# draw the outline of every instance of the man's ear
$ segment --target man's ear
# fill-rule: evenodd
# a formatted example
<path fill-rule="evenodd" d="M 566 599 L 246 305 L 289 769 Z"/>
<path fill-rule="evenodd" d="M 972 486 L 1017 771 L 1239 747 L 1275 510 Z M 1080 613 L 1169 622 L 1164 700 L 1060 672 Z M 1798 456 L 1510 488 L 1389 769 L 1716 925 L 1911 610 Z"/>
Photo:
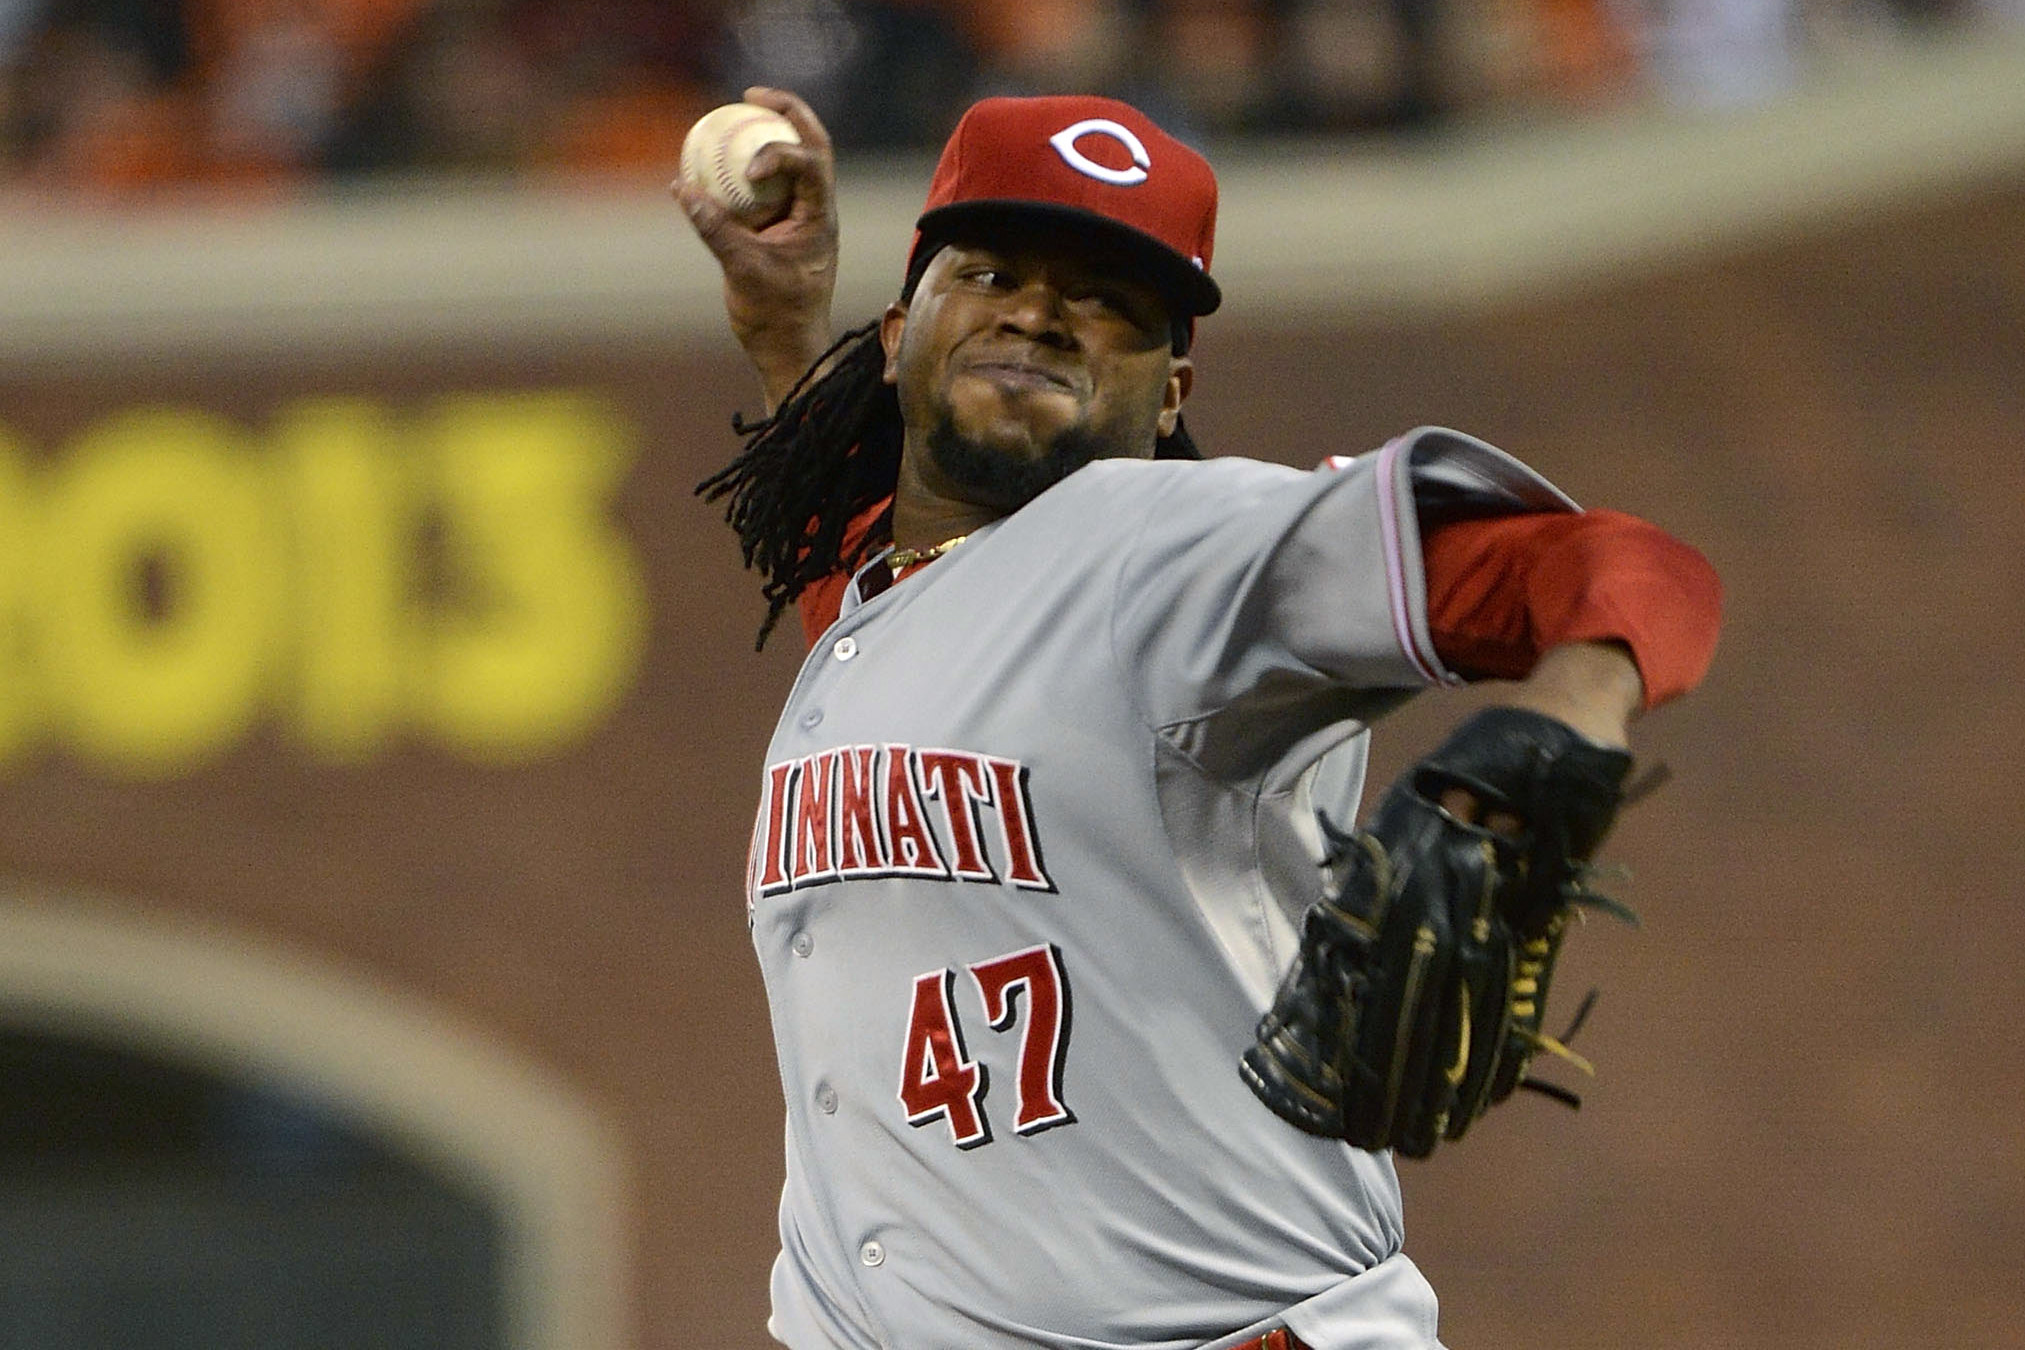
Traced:
<path fill-rule="evenodd" d="M 1163 404 L 1158 423 L 1159 434 L 1164 437 L 1174 434 L 1184 404 L 1192 388 L 1193 374 L 1193 361 L 1186 357 L 1173 357 L 1170 361 L 1170 370 L 1164 391 Z"/>
<path fill-rule="evenodd" d="M 884 356 L 882 379 L 885 384 L 892 385 L 897 383 L 897 358 L 907 319 L 908 311 L 906 306 L 897 301 L 889 304 L 881 317 L 879 333 Z"/>

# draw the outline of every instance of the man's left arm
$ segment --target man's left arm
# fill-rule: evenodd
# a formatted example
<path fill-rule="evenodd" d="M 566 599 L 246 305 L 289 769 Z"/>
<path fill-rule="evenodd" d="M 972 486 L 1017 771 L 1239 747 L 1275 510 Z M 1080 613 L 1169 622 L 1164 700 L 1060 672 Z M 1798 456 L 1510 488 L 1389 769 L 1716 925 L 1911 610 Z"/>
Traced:
<path fill-rule="evenodd" d="M 1579 641 L 1555 646 L 1543 654 L 1529 675 L 1496 701 L 1553 716 L 1595 743 L 1618 748 L 1629 747 L 1629 724 L 1643 706 L 1644 683 L 1629 649 L 1623 643 Z"/>
<path fill-rule="evenodd" d="M 1578 513 L 1526 513 L 1453 521 L 1428 530 L 1423 538 L 1430 636 L 1445 665 L 1465 678 L 1519 680 L 1499 701 L 1553 715 L 1598 743 L 1622 747 L 1631 718 L 1685 693 L 1699 683 L 1713 658 L 1721 617 L 1721 583 L 1703 554 L 1636 516 L 1601 510 Z"/>
<path fill-rule="evenodd" d="M 1642 521 L 1614 513 L 1536 512 L 1448 522 L 1423 537 L 1429 633 L 1448 671 L 1467 677 L 1517 679 L 1494 707 L 1478 713 L 1391 785 L 1365 828 L 1341 836 L 1329 895 L 1304 915 L 1300 950 L 1239 1065 L 1243 1078 L 1266 1105 L 1303 1131 L 1423 1158 L 1524 1084 L 1572 1102 L 1574 1094 L 1531 1078 L 1528 1065 L 1540 1049 L 1582 1061 L 1544 1029 L 1546 999 L 1567 921 L 1580 907 L 1620 908 L 1587 889 L 1588 858 L 1613 821 L 1631 759 L 1624 749 L 1631 717 L 1697 684 L 1711 660 L 1720 617 L 1720 583 L 1701 554 Z"/>

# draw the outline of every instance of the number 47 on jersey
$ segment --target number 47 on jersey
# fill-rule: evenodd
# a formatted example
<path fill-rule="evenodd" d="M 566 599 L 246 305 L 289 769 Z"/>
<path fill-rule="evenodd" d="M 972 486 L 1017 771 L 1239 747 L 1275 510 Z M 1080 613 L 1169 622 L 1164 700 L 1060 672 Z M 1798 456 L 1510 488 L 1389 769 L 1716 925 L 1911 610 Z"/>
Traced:
<path fill-rule="evenodd" d="M 1058 948 L 1045 943 L 972 964 L 965 969 L 982 1002 L 988 1027 L 1004 1033 L 1021 1021 L 1014 1132 L 1025 1136 L 1075 1120 L 1062 1098 L 1062 1076 L 1069 1024 L 1070 996 Z M 992 1132 L 981 1103 L 989 1086 L 987 1069 L 968 1054 L 953 1001 L 958 972 L 947 968 L 923 973 L 915 978 L 898 1095 L 909 1124 L 919 1127 L 941 1118 L 947 1121 L 956 1147 L 967 1150 L 992 1141 Z"/>

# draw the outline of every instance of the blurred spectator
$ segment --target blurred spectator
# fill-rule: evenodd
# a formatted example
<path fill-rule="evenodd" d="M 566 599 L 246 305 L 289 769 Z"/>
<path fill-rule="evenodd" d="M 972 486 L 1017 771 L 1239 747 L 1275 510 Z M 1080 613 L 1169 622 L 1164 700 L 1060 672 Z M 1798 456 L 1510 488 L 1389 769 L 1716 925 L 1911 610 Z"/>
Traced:
<path fill-rule="evenodd" d="M 308 0 L 273 0 L 226 33 L 210 76 L 206 114 L 206 147 L 220 171 L 253 178 L 292 177 L 317 165 L 336 125 L 346 75 L 343 49 L 324 12 Z"/>
<path fill-rule="evenodd" d="M 1791 87 L 1798 75 L 1799 10 L 1794 0 L 1668 0 L 1650 25 L 1651 61 L 1658 84 L 1671 100 L 1689 106 L 1723 107 L 1761 102 Z"/>
<path fill-rule="evenodd" d="M 5 69 L 12 63 L 20 43 L 25 38 L 40 15 L 42 7 L 41 0 L 0 0 L 0 69 Z"/>
<path fill-rule="evenodd" d="M 1276 98 L 1269 125 L 1277 131 L 1418 126 L 1435 118 L 1447 105 L 1437 45 L 1440 11 L 1435 0 L 1283 0 L 1278 7 L 1275 47 Z"/>
<path fill-rule="evenodd" d="M 342 116 L 323 161 L 332 173 L 417 170 L 502 172 L 523 164 L 534 146 L 545 102 L 532 60 L 498 18 L 497 8 L 480 0 L 451 0 L 419 11 L 384 55 Z"/>
<path fill-rule="evenodd" d="M 32 185 L 91 196 L 113 195 L 184 180 L 193 166 L 188 155 L 193 108 L 184 79 L 193 61 L 186 15 L 177 0 L 59 0 L 44 7 L 37 22 L 17 47 L 10 96 L 4 101 L 9 156 L 26 169 L 25 180 Z"/>
<path fill-rule="evenodd" d="M 537 133 L 532 165 L 541 171 L 578 176 L 613 175 L 671 178 L 684 134 L 696 118 L 720 101 L 711 70 L 712 51 L 725 22 L 726 3 L 667 4 L 664 0 L 518 0 L 504 14 L 505 25 L 540 76 L 547 114 Z"/>
<path fill-rule="evenodd" d="M 754 83 L 782 86 L 797 90 L 819 114 L 841 150 L 879 149 L 927 144 L 945 134 L 975 93 L 979 61 L 960 23 L 959 6 L 926 0 L 752 0 L 732 22 L 721 79 L 728 96 Z"/>
<path fill-rule="evenodd" d="M 1159 7 L 1152 31 L 1165 79 L 1200 124 L 1222 130 L 1253 130 L 1271 94 L 1273 73 L 1269 66 L 1269 20 L 1263 0 L 1169 0 Z"/>
<path fill-rule="evenodd" d="M 1639 0 L 1476 0 L 1475 20 L 1453 23 L 1450 30 L 1468 47 L 1449 62 L 1449 91 L 1459 105 L 1477 107 L 1599 107 L 1633 94 L 1639 81 L 1637 16 L 1626 7 Z M 1675 0 L 1654 0 L 1670 11 Z"/>
<path fill-rule="evenodd" d="M 1124 0 L 1025 0 L 1021 3 L 1005 3 L 1001 0 L 973 0 L 962 8 L 964 24 L 980 65 L 979 87 L 987 93 L 1046 94 L 1123 89 L 1143 60 L 1147 36 L 1144 5 Z"/>

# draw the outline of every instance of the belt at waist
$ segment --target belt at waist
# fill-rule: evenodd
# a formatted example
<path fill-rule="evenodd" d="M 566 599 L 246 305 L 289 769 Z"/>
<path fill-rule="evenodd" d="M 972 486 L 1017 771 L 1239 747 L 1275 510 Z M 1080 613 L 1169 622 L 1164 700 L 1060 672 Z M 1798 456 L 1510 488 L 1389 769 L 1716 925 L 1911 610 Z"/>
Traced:
<path fill-rule="evenodd" d="M 1284 1328 L 1277 1328 L 1232 1349 L 1234 1350 L 1309 1350 L 1309 1348 L 1290 1331 Z"/>

